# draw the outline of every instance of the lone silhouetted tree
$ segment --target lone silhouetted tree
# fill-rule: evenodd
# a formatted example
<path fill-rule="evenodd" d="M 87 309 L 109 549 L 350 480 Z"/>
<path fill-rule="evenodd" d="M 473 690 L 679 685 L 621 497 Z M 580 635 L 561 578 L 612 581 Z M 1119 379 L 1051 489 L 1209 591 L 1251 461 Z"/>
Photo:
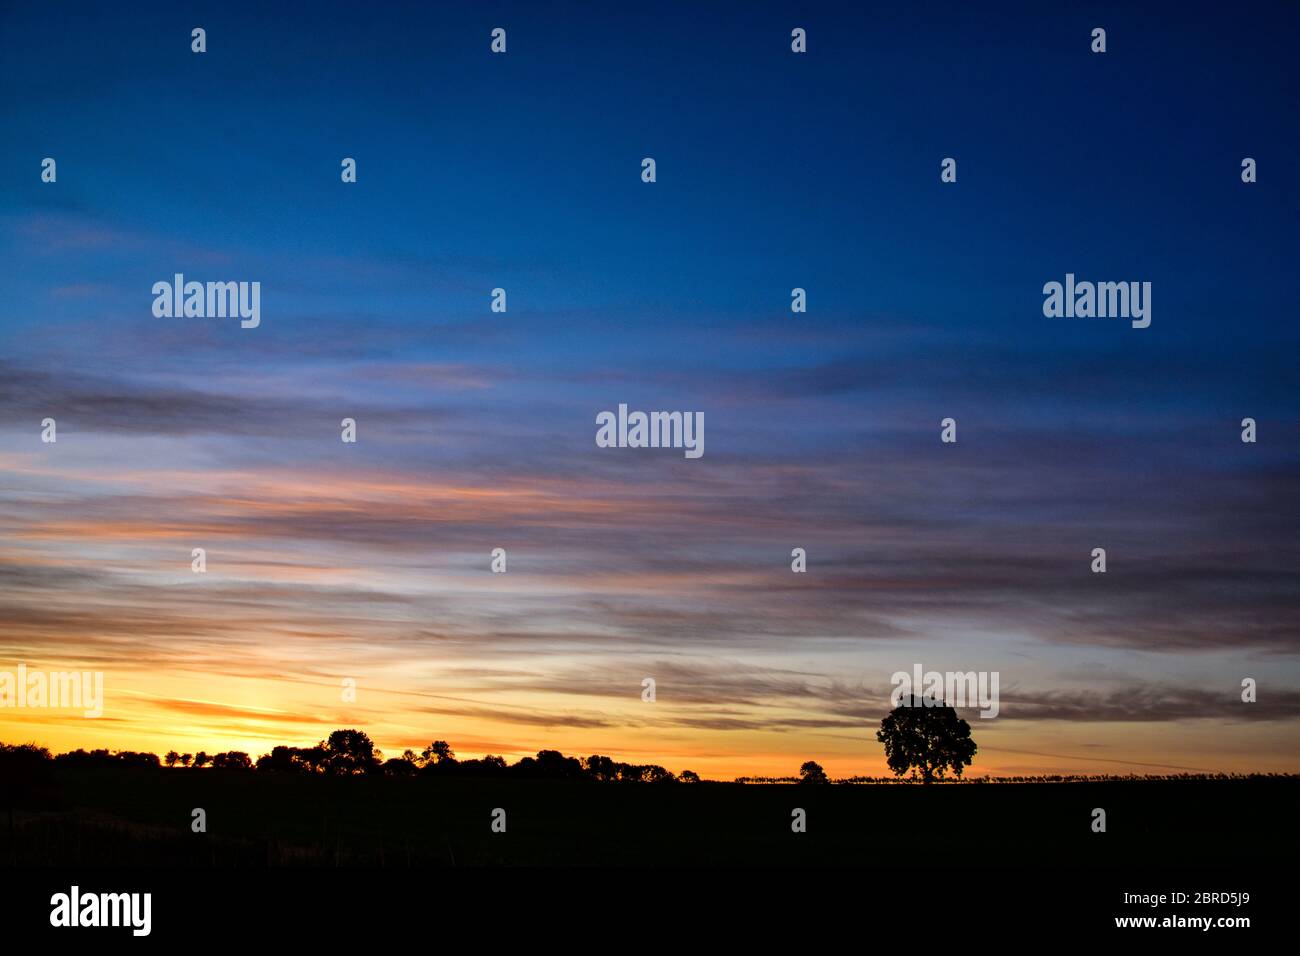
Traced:
<path fill-rule="evenodd" d="M 800 767 L 799 773 L 801 778 L 801 783 L 812 784 L 830 783 L 829 778 L 822 767 L 814 761 L 809 760 Z"/>
<path fill-rule="evenodd" d="M 970 765 L 977 748 L 970 734 L 970 724 L 958 716 L 954 709 L 940 701 L 912 697 L 906 699 L 883 719 L 876 739 L 884 744 L 888 767 L 899 776 L 909 771 L 918 772 L 925 784 L 943 776 L 949 768 L 959 778 L 964 766 Z"/>
<path fill-rule="evenodd" d="M 180 754 L 173 750 L 167 752 L 164 758 L 165 765 L 170 768 L 175 766 L 180 761 Z"/>

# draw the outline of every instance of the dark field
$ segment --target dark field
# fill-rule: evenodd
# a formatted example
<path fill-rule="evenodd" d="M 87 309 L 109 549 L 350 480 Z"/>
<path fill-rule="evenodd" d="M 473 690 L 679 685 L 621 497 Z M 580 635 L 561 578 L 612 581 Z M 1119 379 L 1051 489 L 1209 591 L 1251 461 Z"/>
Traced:
<path fill-rule="evenodd" d="M 610 864 L 650 865 L 1051 866 L 1172 866 L 1280 864 L 1297 845 L 1296 808 L 1300 779 L 1283 778 L 934 785 L 601 784 L 588 781 L 352 778 L 216 771 L 60 768 L 36 806 L 13 810 L 12 820 L 0 819 L 0 866 L 442 866 Z M 191 809 L 207 810 L 207 834 L 191 833 Z M 507 812 L 507 833 L 491 833 L 491 813 L 498 806 Z M 791 810 L 807 810 L 807 833 L 791 833 Z M 1090 826 L 1094 807 L 1106 809 L 1107 833 L 1093 833 Z"/>

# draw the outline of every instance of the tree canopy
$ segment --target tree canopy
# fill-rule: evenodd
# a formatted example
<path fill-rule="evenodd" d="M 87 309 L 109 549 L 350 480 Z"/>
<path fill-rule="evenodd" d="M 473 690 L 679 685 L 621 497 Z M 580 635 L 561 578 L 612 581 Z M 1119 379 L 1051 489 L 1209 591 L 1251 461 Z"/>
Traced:
<path fill-rule="evenodd" d="M 883 719 L 876 739 L 884 744 L 888 767 L 898 776 L 911 771 L 926 783 L 942 778 L 949 769 L 959 778 L 964 766 L 970 765 L 977 748 L 972 738 L 970 724 L 958 716 L 954 708 L 943 703 L 918 696 L 905 700 Z"/>

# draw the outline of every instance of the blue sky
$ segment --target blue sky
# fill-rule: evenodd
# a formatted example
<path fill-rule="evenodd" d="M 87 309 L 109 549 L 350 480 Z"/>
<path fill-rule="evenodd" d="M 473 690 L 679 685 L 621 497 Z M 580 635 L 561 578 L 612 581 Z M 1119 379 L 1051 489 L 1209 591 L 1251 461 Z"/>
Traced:
<path fill-rule="evenodd" d="M 1040 768 L 1055 745 L 1059 770 L 1166 764 L 1207 769 L 1294 766 L 1297 689 L 1295 251 L 1293 14 L 1272 6 L 1163 8 L 920 5 L 884 12 L 832 4 L 617 5 L 313 5 L 308 12 L 149 3 L 124 11 L 75 3 L 56 20 L 34 4 L 0 10 L 0 252 L 7 263 L 0 306 L 0 518 L 14 629 L 0 658 L 95 661 L 121 672 L 121 687 L 195 716 L 194 741 L 230 746 L 322 737 L 314 722 L 369 721 L 389 748 L 429 736 L 418 710 L 340 711 L 328 691 L 353 670 L 383 694 L 454 696 L 435 716 L 483 751 L 586 744 L 738 772 L 817 754 L 846 773 L 880 764 L 870 733 L 895 668 L 1001 669 L 1007 721 L 987 731 L 994 769 Z M 595 414 L 619 404 L 705 412 L 708 450 L 701 460 L 594 447 Z M 193 280 L 260 280 L 262 326 L 152 317 L 150 286 L 178 272 Z M 1041 287 L 1065 277 L 1152 282 L 1152 323 L 1043 317 Z M 1264 669 L 1276 681 L 1264 717 L 1232 703 L 1240 677 Z M 127 706 L 115 738 L 157 747 L 156 713 Z M 186 596 L 189 548 L 219 552 L 202 599 Z M 1190 721 L 1211 721 L 1229 749 L 1177 751 Z M 506 580 L 482 579 L 488 549 L 502 544 L 515 556 Z M 671 674 L 653 717 L 639 704 L 640 677 Z M 1111 552 L 1105 591 L 1086 566 L 1095 546 Z M 336 439 L 341 416 L 356 416 L 362 440 L 352 449 Z M 80 741 L 87 728 L 55 722 L 32 733 Z M 810 549 L 808 578 L 789 575 L 792 546 Z M 45 414 L 60 421 L 56 447 L 36 441 Z M 938 443 L 943 417 L 959 420 L 958 445 Z M 1259 443 L 1238 441 L 1243 416 L 1259 420 Z M 508 54 L 489 53 L 489 30 L 508 30 Z M 508 314 L 488 312 L 492 288 L 508 290 Z M 808 29 L 808 54 L 790 53 L 792 27 Z M 358 183 L 340 183 L 342 157 L 358 160 Z M 58 183 L 39 181 L 43 157 L 58 159 Z M 940 160 L 957 159 L 958 183 L 940 183 Z M 790 314 L 794 286 L 807 289 L 809 312 Z M 190 52 L 192 27 L 207 29 L 208 53 Z M 1240 182 L 1244 156 L 1259 161 L 1259 182 Z M 1107 29 L 1108 52 L 1089 52 L 1094 26 Z M 656 158 L 658 182 L 640 182 L 644 156 Z"/>

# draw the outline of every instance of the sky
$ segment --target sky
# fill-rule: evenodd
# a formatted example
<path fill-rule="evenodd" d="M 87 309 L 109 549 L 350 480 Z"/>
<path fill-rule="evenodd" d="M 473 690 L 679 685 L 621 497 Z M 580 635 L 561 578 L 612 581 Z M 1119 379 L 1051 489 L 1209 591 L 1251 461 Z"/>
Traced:
<path fill-rule="evenodd" d="M 1294 8 L 1012 5 L 662 4 L 314 4 L 301 10 L 220 4 L 42 5 L 0 3 L 0 667 L 102 670 L 105 713 L 0 708 L 0 740 L 52 746 L 264 752 L 358 726 L 389 755 L 445 738 L 461 756 L 596 753 L 719 777 L 790 773 L 815 758 L 834 776 L 887 773 L 876 735 L 896 670 L 997 671 L 1000 716 L 970 711 L 978 774 L 1300 771 L 1300 584 L 1297 347 Z M 596 415 L 619 407 L 703 412 L 706 452 L 596 447 Z M 154 317 L 152 286 L 179 273 L 195 281 L 260 281 L 262 321 Z M 1042 287 L 1070 273 L 1082 280 L 1151 282 L 1151 320 L 1044 317 Z M 807 29 L 808 53 L 790 52 L 792 28 Z M 489 52 L 492 28 L 507 30 L 507 53 Z M 1242 157 L 1258 161 L 1258 182 L 1241 182 Z M 492 549 L 507 549 L 507 573 L 490 572 Z M 192 28 L 207 30 L 207 53 L 191 53 Z M 957 182 L 939 181 L 943 158 L 957 159 Z M 807 573 L 791 573 L 794 547 L 807 549 Z M 1240 700 L 1245 677 L 1259 681 L 1257 703 Z M 957 443 L 939 441 L 945 417 L 957 420 Z M 1241 442 L 1242 418 L 1257 420 L 1258 441 Z M 57 160 L 57 182 L 41 182 L 42 158 Z M 357 160 L 357 182 L 341 182 L 342 158 Z M 340 441 L 342 418 L 356 419 L 357 442 Z M 507 312 L 490 311 L 492 289 L 507 290 Z M 793 288 L 807 290 L 807 312 L 791 312 Z M 191 571 L 192 548 L 206 549 L 207 572 Z"/>

